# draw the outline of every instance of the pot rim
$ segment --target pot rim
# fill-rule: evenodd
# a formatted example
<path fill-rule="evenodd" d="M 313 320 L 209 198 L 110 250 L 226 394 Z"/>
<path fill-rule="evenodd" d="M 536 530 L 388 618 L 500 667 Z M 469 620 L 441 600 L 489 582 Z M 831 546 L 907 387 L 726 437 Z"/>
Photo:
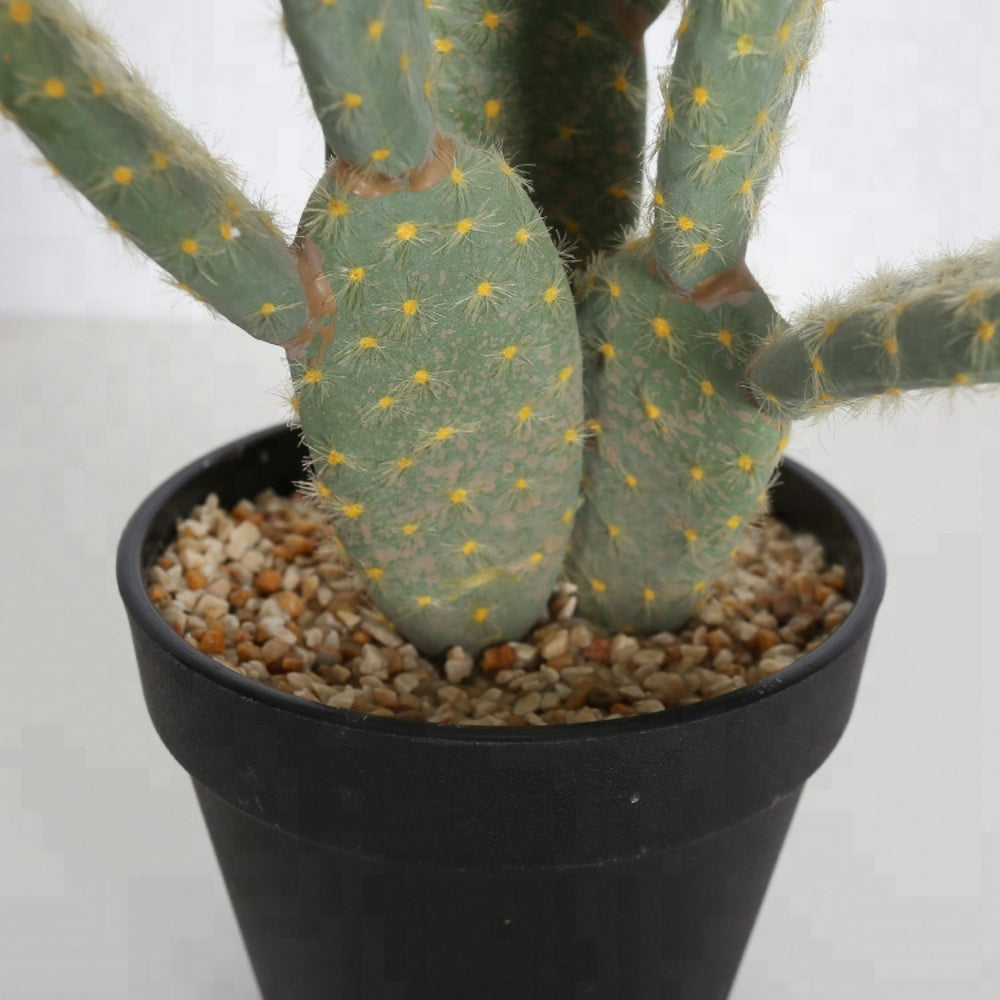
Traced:
<path fill-rule="evenodd" d="M 745 709 L 762 699 L 806 680 L 850 646 L 871 624 L 885 591 L 886 567 L 882 548 L 870 524 L 844 495 L 815 473 L 794 460 L 783 457 L 780 468 L 787 468 L 839 510 L 858 545 L 861 565 L 861 585 L 849 615 L 822 644 L 777 673 L 738 690 L 691 705 L 623 719 L 542 726 L 455 726 L 416 720 L 388 718 L 311 702 L 269 687 L 237 673 L 195 649 L 167 624 L 149 598 L 144 581 L 143 555 L 147 537 L 158 513 L 188 481 L 240 450 L 250 451 L 288 428 L 278 424 L 231 441 L 190 462 L 155 488 L 141 503 L 129 519 L 120 538 L 116 560 L 116 576 L 120 595 L 134 623 L 172 656 L 206 680 L 230 689 L 235 694 L 319 723 L 362 730 L 380 730 L 388 736 L 424 737 L 464 744 L 546 743 L 587 739 L 608 739 L 690 724 Z"/>

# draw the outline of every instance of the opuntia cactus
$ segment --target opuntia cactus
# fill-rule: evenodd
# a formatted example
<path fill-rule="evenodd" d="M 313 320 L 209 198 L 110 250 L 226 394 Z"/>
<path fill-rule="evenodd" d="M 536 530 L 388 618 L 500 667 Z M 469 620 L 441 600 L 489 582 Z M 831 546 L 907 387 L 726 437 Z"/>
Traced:
<path fill-rule="evenodd" d="M 0 95 L 5 113 L 27 132 L 57 169 L 184 288 L 256 337 L 285 349 L 311 466 L 307 488 L 329 510 L 340 538 L 381 609 L 429 655 L 459 643 L 471 651 L 524 633 L 538 615 L 561 569 L 578 585 L 582 612 L 609 629 L 657 630 L 679 626 L 709 591 L 746 526 L 764 509 L 792 420 L 827 408 L 919 389 L 1000 380 L 995 332 L 1000 306 L 1000 244 L 873 279 L 843 298 L 819 302 L 783 321 L 745 266 L 744 253 L 780 150 L 786 117 L 816 44 L 823 0 L 689 0 L 682 11 L 657 145 L 650 227 L 621 234 L 636 223 L 644 121 L 643 32 L 665 0 L 587 0 L 568 9 L 554 0 L 383 0 L 282 0 L 284 19 L 332 158 L 313 191 L 291 243 L 192 134 L 170 118 L 110 45 L 66 0 L 6 0 L 0 7 Z M 576 262 L 576 310 L 565 273 Z"/>

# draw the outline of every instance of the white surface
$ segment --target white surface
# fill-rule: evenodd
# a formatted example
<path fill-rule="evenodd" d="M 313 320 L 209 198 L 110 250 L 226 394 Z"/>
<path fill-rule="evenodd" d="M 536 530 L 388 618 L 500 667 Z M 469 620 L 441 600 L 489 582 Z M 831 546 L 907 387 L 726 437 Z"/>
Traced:
<path fill-rule="evenodd" d="M 0 132 L 0 645 L 4 670 L 0 717 L 0 996 L 14 1000 L 203 1000 L 254 996 L 252 979 L 187 777 L 162 748 L 145 714 L 113 572 L 114 548 L 126 517 L 149 489 L 189 459 L 237 435 L 282 419 L 280 357 L 229 326 L 211 323 L 167 288 L 37 167 L 31 150 L 9 126 Z M 891 577 L 854 717 L 841 746 L 807 788 L 733 995 L 735 1000 L 995 1000 L 1000 992 L 1000 748 L 994 709 L 1000 702 L 1000 398 L 995 394 L 912 407 L 890 422 L 839 416 L 797 431 L 791 452 L 839 486 L 868 516 L 884 542 Z M 836 6 L 810 84 L 797 103 L 797 129 L 749 262 L 784 311 L 884 260 L 899 261 L 1000 231 L 996 165 L 1000 147 L 999 8 L 985 0 L 948 4 L 870 0 Z M 122 42 L 188 120 L 198 123 L 295 217 L 323 152 L 288 59 L 282 69 L 270 4 L 176 0 L 167 6 L 106 0 L 84 6 L 109 13 Z M 656 28 L 664 38 L 677 14 Z"/>

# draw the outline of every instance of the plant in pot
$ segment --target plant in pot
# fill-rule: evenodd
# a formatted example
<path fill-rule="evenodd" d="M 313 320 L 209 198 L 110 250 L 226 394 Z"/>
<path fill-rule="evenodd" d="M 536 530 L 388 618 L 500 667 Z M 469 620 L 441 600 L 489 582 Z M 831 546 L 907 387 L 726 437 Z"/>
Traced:
<path fill-rule="evenodd" d="M 877 278 L 788 320 L 779 317 L 742 259 L 822 17 L 819 0 L 689 2 L 681 20 L 658 141 L 650 221 L 631 235 L 643 132 L 642 32 L 664 3 L 591 2 L 568 14 L 555 2 L 441 3 L 283 0 L 284 20 L 332 155 L 291 242 L 190 133 L 170 118 L 99 33 L 63 0 L 13 0 L 0 6 L 0 101 L 62 174 L 185 289 L 256 337 L 286 350 L 303 444 L 282 430 L 250 437 L 183 470 L 144 504 L 124 534 L 118 567 L 151 715 L 168 748 L 191 773 L 265 997 L 726 997 L 803 782 L 831 751 L 846 723 L 883 580 L 879 547 L 857 512 L 823 482 L 781 459 L 789 422 L 832 406 L 997 379 L 997 244 Z M 844 567 L 855 610 L 825 644 L 769 679 L 698 706 L 581 726 L 454 728 L 318 705 L 254 683 L 193 649 L 163 621 L 146 592 L 144 573 L 192 506 L 213 490 L 230 503 L 267 487 L 290 490 L 306 458 L 308 485 L 378 608 L 429 658 L 459 646 L 474 655 L 530 631 L 561 574 L 573 584 L 582 614 L 609 633 L 679 631 L 702 602 L 771 492 L 779 516 L 818 535 Z"/>

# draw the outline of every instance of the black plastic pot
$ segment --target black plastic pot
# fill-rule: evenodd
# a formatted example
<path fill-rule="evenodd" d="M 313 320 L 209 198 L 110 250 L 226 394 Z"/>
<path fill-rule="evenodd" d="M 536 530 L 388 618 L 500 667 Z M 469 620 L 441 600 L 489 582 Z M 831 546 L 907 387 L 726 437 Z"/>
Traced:
<path fill-rule="evenodd" d="M 740 691 L 692 707 L 622 720 L 546 728 L 460 728 L 373 717 L 310 703 L 246 680 L 192 649 L 164 623 L 146 596 L 142 572 L 169 540 L 176 521 L 213 490 L 225 505 L 270 486 L 283 491 L 301 476 L 301 457 L 293 433 L 279 427 L 249 436 L 186 467 L 152 494 L 130 520 L 119 546 L 118 581 L 130 621 L 148 709 L 162 740 L 192 777 L 263 996 L 273 1000 L 723 1000 L 728 994 L 803 784 L 837 744 L 852 708 L 869 634 L 884 588 L 884 560 L 870 527 L 845 499 L 814 475 L 789 460 L 775 495 L 775 510 L 788 524 L 813 531 L 845 568 L 855 609 L 830 640 L 781 673 Z"/>

